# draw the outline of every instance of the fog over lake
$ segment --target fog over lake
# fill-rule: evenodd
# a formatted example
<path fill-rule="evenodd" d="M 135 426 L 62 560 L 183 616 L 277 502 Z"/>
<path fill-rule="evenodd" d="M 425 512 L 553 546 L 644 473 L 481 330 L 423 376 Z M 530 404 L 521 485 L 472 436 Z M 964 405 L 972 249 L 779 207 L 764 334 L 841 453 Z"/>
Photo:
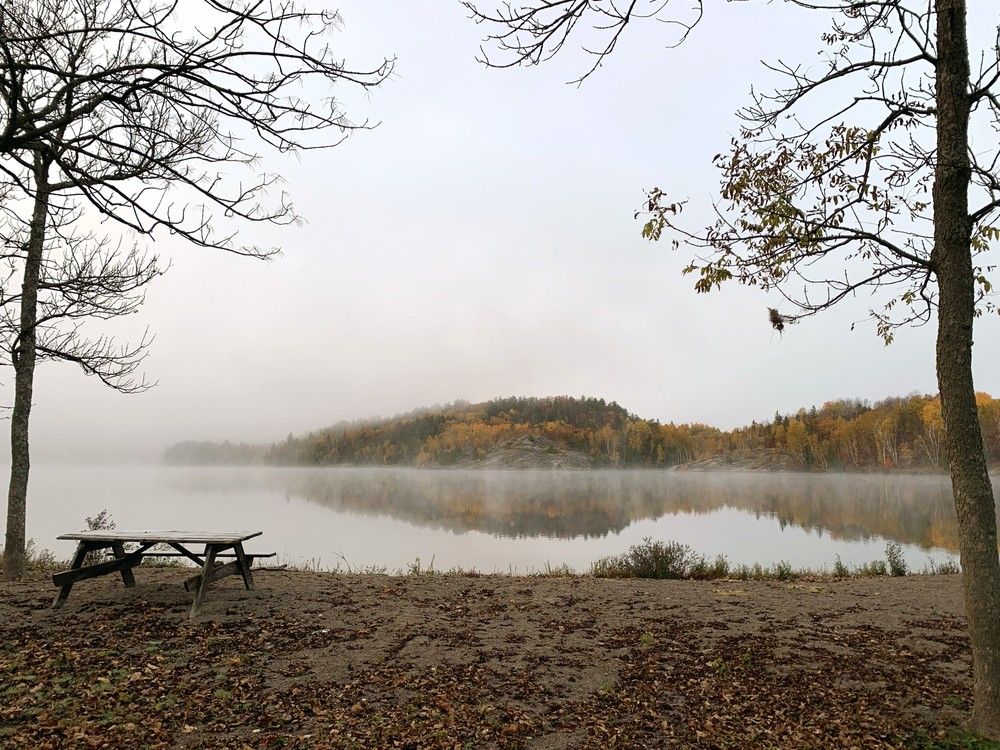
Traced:
<path fill-rule="evenodd" d="M 645 537 L 683 542 L 708 555 L 725 554 L 732 563 L 772 563 L 782 559 L 798 567 L 831 567 L 837 555 L 850 566 L 881 557 L 887 540 L 900 542 L 911 569 L 921 570 L 931 558 L 940 563 L 957 553 L 954 515 L 948 478 L 936 476 L 803 474 L 708 474 L 662 471 L 501 471 L 356 468 L 271 468 L 95 467 L 42 465 L 33 473 L 27 535 L 65 559 L 73 552 L 71 543 L 54 541 L 57 534 L 82 528 L 86 518 L 107 507 L 120 528 L 261 529 L 265 534 L 253 543 L 254 550 L 279 552 L 283 561 L 356 568 L 374 565 L 403 570 L 417 559 L 438 569 L 460 567 L 489 572 L 528 572 L 565 564 L 582 572 L 599 556 L 619 553 Z"/>

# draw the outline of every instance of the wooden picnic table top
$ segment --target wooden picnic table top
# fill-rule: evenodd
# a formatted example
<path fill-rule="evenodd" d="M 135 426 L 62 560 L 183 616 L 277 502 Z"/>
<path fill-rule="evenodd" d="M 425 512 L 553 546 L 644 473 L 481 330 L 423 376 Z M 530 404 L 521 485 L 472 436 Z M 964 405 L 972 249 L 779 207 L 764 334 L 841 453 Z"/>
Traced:
<path fill-rule="evenodd" d="M 108 530 L 83 531 L 63 534 L 58 537 L 59 540 L 74 540 L 92 542 L 119 542 L 213 544 L 233 545 L 262 534 L 262 531 L 227 531 L 221 532 L 162 530 L 125 530 L 114 529 Z"/>

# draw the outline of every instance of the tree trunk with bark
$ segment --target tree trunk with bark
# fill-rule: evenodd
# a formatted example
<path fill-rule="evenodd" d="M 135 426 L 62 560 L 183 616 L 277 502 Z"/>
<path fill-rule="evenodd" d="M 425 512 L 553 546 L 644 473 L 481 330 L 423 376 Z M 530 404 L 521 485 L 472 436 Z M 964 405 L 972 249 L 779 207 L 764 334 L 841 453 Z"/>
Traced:
<path fill-rule="evenodd" d="M 47 166 L 41 165 L 36 170 L 36 194 L 25 255 L 20 312 L 20 332 L 11 353 L 15 374 L 14 404 L 11 416 L 11 470 L 8 496 L 4 562 L 5 573 L 13 578 L 23 576 L 26 568 L 25 541 L 27 491 L 30 465 L 29 442 L 29 424 L 36 357 L 36 337 L 38 284 L 43 254 L 49 199 L 46 182 Z"/>
<path fill-rule="evenodd" d="M 939 287 L 937 347 L 937 372 L 945 431 L 945 442 L 958 521 L 965 605 L 973 658 L 974 728 L 989 737 L 1000 738 L 1000 560 L 998 556 L 995 502 L 986 460 L 972 374 L 973 323 L 975 312 L 975 286 L 971 249 L 972 222 L 967 201 L 971 172 L 968 150 L 968 127 L 970 106 L 966 0 L 937 0 L 937 161 L 933 193 L 934 207 L 934 241 L 933 260 Z"/>

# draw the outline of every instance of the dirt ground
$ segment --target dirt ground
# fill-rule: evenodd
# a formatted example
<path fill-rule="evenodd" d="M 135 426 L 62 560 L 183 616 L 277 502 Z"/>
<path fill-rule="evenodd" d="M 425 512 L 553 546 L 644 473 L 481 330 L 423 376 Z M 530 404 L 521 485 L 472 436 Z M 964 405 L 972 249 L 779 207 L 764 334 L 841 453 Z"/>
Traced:
<path fill-rule="evenodd" d="M 62 610 L 49 609 L 54 590 L 48 577 L 38 572 L 20 582 L 0 579 L 0 742 L 3 748 L 129 748 L 792 748 L 967 747 L 952 740 L 969 706 L 970 664 L 957 575 L 785 583 L 609 580 L 589 578 L 432 575 L 398 577 L 276 571 L 257 572 L 257 591 L 249 592 L 233 577 L 212 588 L 201 618 L 188 620 L 189 596 L 180 585 L 190 570 L 139 567 L 134 590 L 109 577 L 78 583 Z"/>

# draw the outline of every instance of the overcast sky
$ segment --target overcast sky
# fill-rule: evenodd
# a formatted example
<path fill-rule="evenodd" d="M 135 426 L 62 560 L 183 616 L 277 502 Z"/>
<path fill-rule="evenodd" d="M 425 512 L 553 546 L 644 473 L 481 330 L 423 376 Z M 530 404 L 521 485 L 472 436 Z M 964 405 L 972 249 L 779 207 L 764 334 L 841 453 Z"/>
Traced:
<path fill-rule="evenodd" d="M 653 184 L 690 199 L 694 218 L 709 206 L 718 179 L 710 163 L 738 129 L 733 112 L 746 101 L 750 85 L 766 84 L 761 59 L 815 60 L 820 18 L 769 4 L 713 4 L 704 23 L 681 49 L 665 50 L 665 27 L 651 23 L 631 30 L 610 62 L 580 88 L 564 84 L 587 64 L 581 54 L 567 54 L 551 65 L 527 70 L 489 71 L 474 60 L 483 31 L 470 22 L 457 2 L 439 0 L 347 0 L 337 3 L 346 21 L 338 43 L 355 66 L 397 56 L 397 76 L 365 99 L 348 96 L 354 120 L 371 117 L 382 123 L 331 151 L 264 163 L 282 169 L 305 226 L 266 233 L 263 239 L 283 245 L 284 256 L 268 263 L 194 250 L 164 236 L 156 247 L 173 266 L 151 289 L 144 310 L 129 326 L 147 326 L 157 335 L 145 371 L 159 386 L 136 397 L 110 392 L 69 365 L 44 364 L 37 375 L 32 431 L 33 454 L 43 459 L 156 458 L 166 444 L 186 438 L 267 441 L 344 420 L 396 413 L 435 403 L 510 395 L 594 395 L 617 401 L 643 417 L 731 426 L 838 397 L 870 398 L 934 389 L 932 327 L 904 332 L 886 349 L 867 323 L 850 330 L 866 309 L 861 300 L 775 335 L 766 323 L 766 306 L 777 301 L 735 286 L 710 296 L 694 294 L 691 279 L 679 274 L 687 256 L 642 240 L 633 213 Z M 975 375 L 979 389 L 1000 393 L 996 321 L 978 322 Z"/>

